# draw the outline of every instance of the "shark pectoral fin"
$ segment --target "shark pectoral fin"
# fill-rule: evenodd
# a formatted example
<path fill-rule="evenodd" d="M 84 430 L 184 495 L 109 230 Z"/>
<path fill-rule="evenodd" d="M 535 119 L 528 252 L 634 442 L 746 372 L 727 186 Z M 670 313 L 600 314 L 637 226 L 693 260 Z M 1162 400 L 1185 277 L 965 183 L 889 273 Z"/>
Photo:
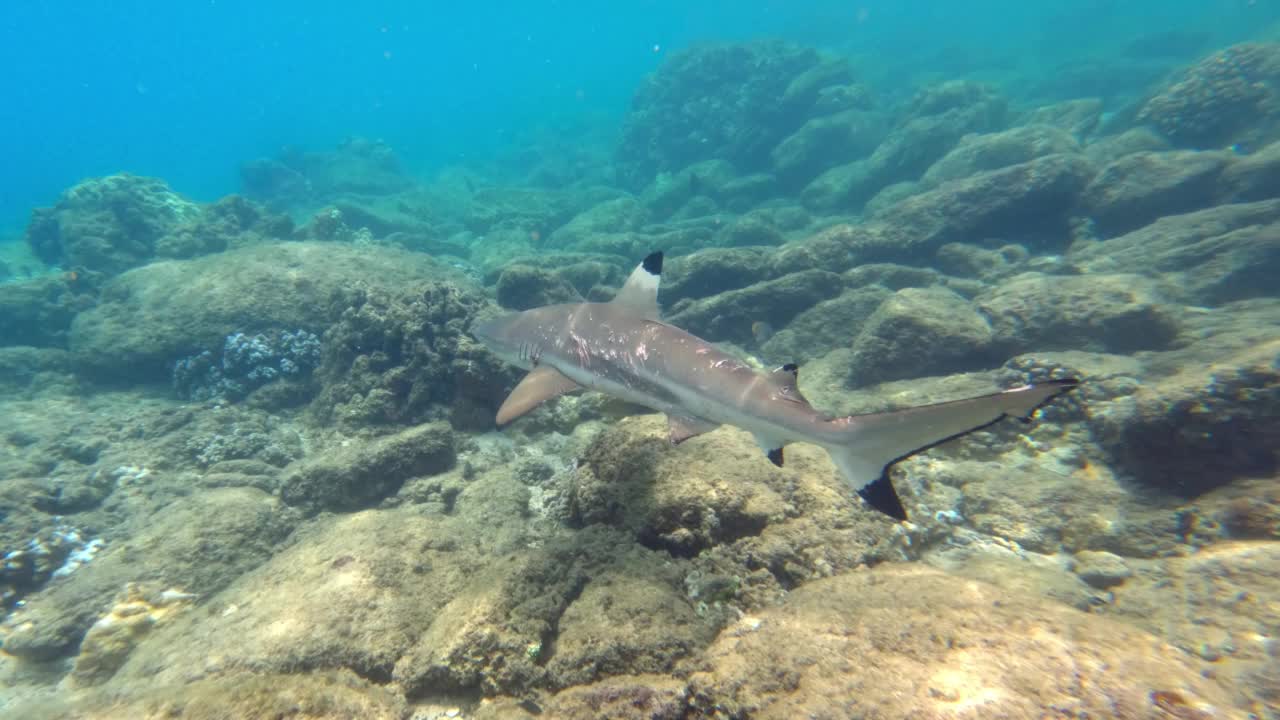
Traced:
<path fill-rule="evenodd" d="M 659 251 L 650 254 L 636 267 L 612 301 L 613 304 L 626 306 L 642 317 L 652 320 L 660 320 L 660 310 L 657 299 L 663 262 L 663 253 Z"/>
<path fill-rule="evenodd" d="M 669 438 L 672 444 L 679 444 L 691 438 L 716 429 L 720 425 L 712 421 L 692 416 L 668 414 Z"/>
<path fill-rule="evenodd" d="M 506 399 L 498 410 L 496 422 L 499 426 L 505 425 L 521 416 L 548 400 L 579 389 L 579 385 L 549 365 L 540 365 L 526 375 Z"/>
<path fill-rule="evenodd" d="M 1068 379 L 1026 386 L 988 395 L 889 412 L 840 418 L 829 421 L 829 425 L 840 430 L 847 436 L 843 444 L 826 447 L 846 482 L 874 508 L 899 520 L 906 520 L 906 515 L 887 475 L 888 469 L 897 462 L 947 441 L 987 427 L 1006 417 L 1028 420 L 1038 408 L 1077 386 L 1078 380 Z"/>

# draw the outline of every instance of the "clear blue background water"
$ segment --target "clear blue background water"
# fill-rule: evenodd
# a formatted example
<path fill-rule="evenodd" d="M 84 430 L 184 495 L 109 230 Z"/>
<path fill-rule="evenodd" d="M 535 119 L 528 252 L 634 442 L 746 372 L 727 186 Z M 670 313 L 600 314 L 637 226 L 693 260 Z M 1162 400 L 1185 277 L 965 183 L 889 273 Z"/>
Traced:
<path fill-rule="evenodd" d="M 790 38 L 844 51 L 867 53 L 889 66 L 950 44 L 1007 52 L 1048 68 L 1070 55 L 1096 52 L 1148 29 L 1197 26 L 1225 36 L 1243 34 L 1276 16 L 1276 0 L 1041 0 L 1037 2 L 982 0 L 731 1 L 659 0 L 624 2 L 552 0 L 498 2 L 242 0 L 11 0 L 0 15 L 0 143 L 6 171 L 0 176 L 0 236 L 20 232 L 32 206 L 53 203 L 59 192 L 84 177 L 126 171 L 163 177 L 179 191 L 205 201 L 238 189 L 238 163 L 277 152 L 283 144 L 323 150 L 352 135 L 383 138 L 395 147 L 410 168 L 419 172 L 496 149 L 521 128 L 580 113 L 621 116 L 639 80 L 669 52 L 697 41 L 766 36 Z"/>

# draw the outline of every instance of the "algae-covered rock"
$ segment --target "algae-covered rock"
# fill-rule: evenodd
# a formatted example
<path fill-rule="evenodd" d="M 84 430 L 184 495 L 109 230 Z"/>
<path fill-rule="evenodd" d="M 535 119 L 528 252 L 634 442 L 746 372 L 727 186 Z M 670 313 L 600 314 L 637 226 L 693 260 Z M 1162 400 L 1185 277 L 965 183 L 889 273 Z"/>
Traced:
<path fill-rule="evenodd" d="M 72 325 L 69 342 L 79 367 L 95 378 L 149 381 L 168 376 L 168 364 L 199 351 L 221 346 L 226 336 L 236 332 L 252 334 L 274 330 L 321 332 L 344 310 L 331 302 L 336 293 L 362 288 L 400 287 L 412 281 L 450 277 L 451 273 L 426 256 L 388 248 L 354 247 L 325 243 L 289 243 L 248 247 L 216 256 L 184 261 L 159 262 L 125 273 L 108 283 L 96 308 L 80 313 Z"/>
<path fill-rule="evenodd" d="M 1280 43 L 1241 43 L 1216 52 L 1185 69 L 1146 100 L 1136 116 L 1138 120 L 1152 125 L 1178 146 L 1202 149 L 1218 148 L 1242 141 L 1257 142 L 1275 140 L 1280 124 Z"/>
<path fill-rule="evenodd" d="M 473 288 L 450 282 L 421 282 L 387 290 L 376 288 L 346 295 L 335 304 L 339 320 L 325 333 L 321 364 L 315 375 L 322 389 L 309 409 L 315 419 L 354 428 L 369 425 L 410 424 L 447 417 L 459 428 L 491 428 L 493 413 L 502 401 L 504 388 L 515 376 L 511 370 L 469 336 L 468 330 L 487 302 Z"/>
<path fill-rule="evenodd" d="M 873 384 L 880 381 L 965 371 L 995 364 L 1002 360 L 1003 351 L 988 321 L 973 304 L 948 288 L 905 288 L 886 299 L 865 321 L 860 331 L 852 340 L 853 361 L 850 378 L 858 385 Z"/>
<path fill-rule="evenodd" d="M 496 290 L 498 304 L 505 308 L 513 310 L 525 310 L 546 305 L 583 301 L 582 297 L 570 282 L 559 273 L 549 269 L 533 267 L 521 264 L 513 264 L 505 267 L 498 279 Z"/>
<path fill-rule="evenodd" d="M 1048 125 L 1026 125 L 1001 132 L 964 136 L 958 145 L 932 165 L 921 178 L 921 184 L 926 187 L 933 187 L 945 182 L 1033 160 L 1046 155 L 1079 153 L 1080 143 L 1066 131 Z"/>
<path fill-rule="evenodd" d="M 354 443 L 348 446 L 335 448 L 302 461 L 287 471 L 283 477 L 280 495 L 284 501 L 312 513 L 322 510 L 349 511 L 369 506 L 395 493 L 406 480 L 412 477 L 437 474 L 451 468 L 455 459 L 455 439 L 449 425 L 442 423 L 431 423 L 367 443 Z"/>
<path fill-rule="evenodd" d="M 729 340 L 745 344 L 751 342 L 753 323 L 766 322 L 776 327 L 784 325 L 799 313 L 839 293 L 841 286 L 841 276 L 822 270 L 807 270 L 756 283 L 749 286 L 674 306 L 667 320 L 673 324 L 697 335 L 716 341 Z"/>
<path fill-rule="evenodd" d="M 1251 154 L 1237 159 L 1225 168 L 1219 179 L 1218 195 L 1223 200 L 1230 202 L 1248 202 L 1274 198 L 1280 195 L 1280 142 L 1276 142 L 1262 148 Z"/>
<path fill-rule="evenodd" d="M 1109 236 L 1118 235 L 1142 226 L 1162 216 L 1190 212 L 1213 203 L 1218 178 L 1234 157 L 1228 152 L 1173 151 L 1169 152 L 1141 152 L 1129 154 L 1102 168 L 1085 189 L 1081 197 L 1081 209 L 1092 217 L 1100 233 Z"/>
<path fill-rule="evenodd" d="M 930 191 L 909 197 L 877 214 L 873 221 L 896 227 L 900 242 L 879 246 L 863 245 L 862 252 L 880 259 L 899 259 L 921 252 L 929 252 L 946 243 L 980 240 L 991 236 L 1016 238 L 1049 234 L 1061 227 L 1094 172 L 1093 165 L 1078 154 L 1055 154 L 950 182 Z"/>
<path fill-rule="evenodd" d="M 1069 712 L 1111 717 L 1158 717 L 1166 707 L 1194 718 L 1232 711 L 1234 698 L 1220 684 L 1202 677 L 1199 661 L 1138 629 L 1082 613 L 1053 602 L 1026 597 L 917 566 L 890 565 L 816 581 L 794 591 L 781 607 L 747 616 L 725 631 L 706 654 L 706 668 L 690 676 L 691 706 L 698 712 L 765 718 L 789 718 L 801 716 L 951 718 L 962 708 L 981 708 L 982 715 L 1033 719 L 1071 708 Z"/>
<path fill-rule="evenodd" d="M 1280 271 L 1280 200 L 1226 205 L 1160 219 L 1143 228 L 1103 242 L 1077 243 L 1068 254 L 1068 259 L 1087 274 L 1104 273 L 1162 274 L 1162 289 L 1170 300 L 1196 305 L 1214 305 L 1246 298 L 1269 296 Z"/>
<path fill-rule="evenodd" d="M 175 193 L 162 180 L 123 174 L 87 180 L 64 192 L 54 207 L 36 209 L 25 236 L 36 255 L 49 264 L 111 276 L 146 263 L 155 258 L 185 258 L 220 251 L 232 246 L 288 236 L 293 227 L 286 217 L 271 215 L 243 198 L 231 196 L 205 208 Z"/>
<path fill-rule="evenodd" d="M 846 291 L 837 297 L 819 303 L 799 314 L 761 346 L 761 353 L 772 362 L 783 364 L 791 362 L 802 363 L 836 348 L 849 345 L 852 338 L 857 336 L 865 322 L 892 293 L 888 288 L 876 283 Z"/>
<path fill-rule="evenodd" d="M 203 596 L 216 591 L 269 556 L 275 544 L 291 531 L 297 518 L 272 497 L 253 488 L 229 488 L 200 492 L 168 508 L 150 525 L 134 536 L 108 545 L 76 572 L 28 598 L 25 608 L 11 615 L 0 629 L 6 653 L 32 660 L 51 660 L 73 649 L 96 619 L 110 608 L 114 596 L 129 582 L 150 582 Z"/>
<path fill-rule="evenodd" d="M 709 248 L 689 255 L 670 258 L 664 267 L 661 289 L 661 299 L 664 304 L 670 305 L 687 298 L 700 298 L 748 286 L 766 279 L 770 273 L 768 252 L 762 248 L 738 248 Z"/>
<path fill-rule="evenodd" d="M 996 344 L 1021 351 L 1041 350 L 1078 350 L 1119 353 L 1164 349 L 1177 337 L 1181 326 L 1177 310 L 1166 301 L 1156 281 L 1135 274 L 1057 276 L 1026 273 L 1008 280 L 976 298 L 975 302 L 994 330 Z"/>
<path fill-rule="evenodd" d="M 704 45 L 673 53 L 638 89 L 625 122 L 617 153 L 618 175 L 627 186 L 642 187 L 661 172 L 679 170 L 690 163 L 720 157 L 745 172 L 768 168 L 770 150 L 805 121 L 807 112 L 817 100 L 822 88 L 849 82 L 847 63 L 825 61 L 816 50 L 778 41 L 757 41 L 744 43 Z"/>
<path fill-rule="evenodd" d="M 77 273 L 56 274 L 16 282 L 0 283 L 0 346 L 65 347 L 73 319 L 77 313 L 91 307 L 95 303 L 92 278 L 87 277 L 83 283 Z"/>

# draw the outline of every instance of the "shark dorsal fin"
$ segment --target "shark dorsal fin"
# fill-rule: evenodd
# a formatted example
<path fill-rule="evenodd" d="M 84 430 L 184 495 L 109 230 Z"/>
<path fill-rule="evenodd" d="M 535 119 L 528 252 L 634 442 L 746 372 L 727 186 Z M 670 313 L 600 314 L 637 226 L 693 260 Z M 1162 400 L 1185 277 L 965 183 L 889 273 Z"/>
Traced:
<path fill-rule="evenodd" d="M 643 317 L 653 320 L 660 320 L 660 311 L 657 298 L 663 262 L 663 252 L 657 251 L 647 256 L 634 270 L 612 301 L 616 305 L 625 306 Z"/>
<path fill-rule="evenodd" d="M 534 409 L 545 401 L 578 389 L 579 385 L 549 365 L 540 365 L 527 374 L 505 400 L 497 413 L 496 422 L 500 427 Z"/>
<path fill-rule="evenodd" d="M 777 390 L 777 396 L 782 399 L 794 402 L 809 403 L 798 387 L 798 365 L 794 363 L 789 363 L 775 369 L 769 374 L 769 378 Z"/>

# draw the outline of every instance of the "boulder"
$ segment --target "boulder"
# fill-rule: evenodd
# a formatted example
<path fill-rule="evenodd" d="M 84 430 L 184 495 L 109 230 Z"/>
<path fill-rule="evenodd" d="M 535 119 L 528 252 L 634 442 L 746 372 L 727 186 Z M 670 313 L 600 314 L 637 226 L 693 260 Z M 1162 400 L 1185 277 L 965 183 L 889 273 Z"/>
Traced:
<path fill-rule="evenodd" d="M 1033 719 L 1063 712 L 1110 717 L 1156 717 L 1164 706 L 1189 717 L 1234 712 L 1233 697 L 1222 685 L 1201 676 L 1201 662 L 1143 631 L 1044 600 L 1012 593 L 987 584 L 912 565 L 886 565 L 816 581 L 792 592 L 780 607 L 751 614 L 726 629 L 706 653 L 705 666 L 690 677 L 690 700 L 695 712 L 764 718 L 823 717 L 907 717 L 929 720 L 955 717 L 964 708 L 980 708 L 983 716 Z"/>
<path fill-rule="evenodd" d="M 701 299 L 691 300 L 672 306 L 666 321 L 701 337 L 717 341 L 727 340 L 747 345 L 753 337 L 752 327 L 754 323 L 765 322 L 776 328 L 784 325 L 796 315 L 823 300 L 834 296 L 842 290 L 840 275 L 822 270 L 807 270 L 782 276 Z"/>
<path fill-rule="evenodd" d="M 452 467 L 456 458 L 456 440 L 450 427 L 444 423 L 429 423 L 370 442 L 335 448 L 307 458 L 286 469 L 281 483 L 280 496 L 285 502 L 312 514 L 323 510 L 349 511 L 368 507 L 396 493 L 409 478 L 439 474 Z"/>
<path fill-rule="evenodd" d="M 1260 149 L 1256 152 L 1239 158 L 1226 167 L 1220 176 L 1217 195 L 1221 201 L 1235 203 L 1256 201 L 1280 197 L 1280 142 L 1275 142 Z"/>
<path fill-rule="evenodd" d="M 957 146 L 936 162 L 926 171 L 920 181 L 923 188 L 934 187 L 945 182 L 1030 161 L 1046 155 L 1080 153 L 1080 144 L 1071 134 L 1061 129 L 1047 125 L 1027 125 L 1000 132 L 964 136 Z"/>
<path fill-rule="evenodd" d="M 496 296 L 499 305 L 510 310 L 525 310 L 546 305 L 582 301 L 582 297 L 571 282 L 557 272 L 547 269 L 520 264 L 512 264 L 504 267 L 497 281 Z"/>
<path fill-rule="evenodd" d="M 771 273 L 768 252 L 762 248 L 737 247 L 733 248 L 709 248 L 684 256 L 670 257 L 664 267 L 661 289 L 661 300 L 663 304 L 671 306 L 685 299 L 705 297 L 755 284 L 768 278 Z"/>
<path fill-rule="evenodd" d="M 1102 168 L 1085 189 L 1080 199 L 1081 209 L 1092 217 L 1098 231 L 1104 236 L 1115 236 L 1143 226 L 1161 217 L 1200 209 L 1213 203 L 1219 177 L 1233 159 L 1233 155 L 1225 152 L 1172 151 L 1168 152 L 1141 152 L 1129 154 Z"/>
<path fill-rule="evenodd" d="M 1021 352 L 1055 350 L 1076 350 L 1122 354 L 1143 350 L 1165 350 L 1178 336 L 1181 326 L 1179 314 L 1165 299 L 1155 280 L 1139 275 L 1102 275 L 1056 276 L 1025 272 L 976 297 L 974 302 L 990 324 L 995 344 Z"/>
<path fill-rule="evenodd" d="M 994 236 L 1015 239 L 1042 233 L 1052 234 L 1064 224 L 1080 193 L 1093 175 L 1093 166 L 1079 154 L 1057 154 L 950 182 L 933 190 L 909 197 L 872 217 L 873 224 L 890 226 L 891 231 L 882 231 L 879 238 L 867 233 L 853 248 L 862 260 L 894 260 L 931 252 L 947 242 L 976 241 Z"/>
<path fill-rule="evenodd" d="M 867 385 L 890 380 L 967 371 L 997 364 L 1005 358 L 990 324 L 974 305 L 951 290 L 939 287 L 901 289 L 881 304 L 866 320 L 852 342 L 853 354 L 849 380 L 855 385 Z"/>
<path fill-rule="evenodd" d="M 1165 295 L 1172 301 L 1195 305 L 1215 305 L 1238 299 L 1273 295 L 1274 279 L 1280 271 L 1280 200 L 1224 205 L 1181 215 L 1167 216 L 1133 232 L 1101 242 L 1076 243 L 1066 257 L 1082 271 L 1089 274 L 1129 273 L 1161 276 Z"/>
<path fill-rule="evenodd" d="M 1137 115 L 1137 120 L 1151 125 L 1177 146 L 1201 149 L 1221 148 L 1239 142 L 1258 144 L 1275 140 L 1280 132 L 1280 43 L 1241 43 L 1213 53 L 1179 73 L 1144 102 Z"/>
<path fill-rule="evenodd" d="M 212 257 L 154 263 L 119 276 L 105 285 L 99 305 L 76 316 L 68 342 L 78 365 L 93 378 L 144 381 L 168 377 L 169 365 L 178 359 L 221 344 L 226 336 L 235 332 L 251 334 L 276 330 L 323 332 L 344 306 L 333 308 L 333 296 L 359 288 L 398 287 L 416 280 L 457 277 L 455 273 L 425 256 L 389 248 L 356 247 L 325 243 L 287 243 L 249 247 Z"/>

